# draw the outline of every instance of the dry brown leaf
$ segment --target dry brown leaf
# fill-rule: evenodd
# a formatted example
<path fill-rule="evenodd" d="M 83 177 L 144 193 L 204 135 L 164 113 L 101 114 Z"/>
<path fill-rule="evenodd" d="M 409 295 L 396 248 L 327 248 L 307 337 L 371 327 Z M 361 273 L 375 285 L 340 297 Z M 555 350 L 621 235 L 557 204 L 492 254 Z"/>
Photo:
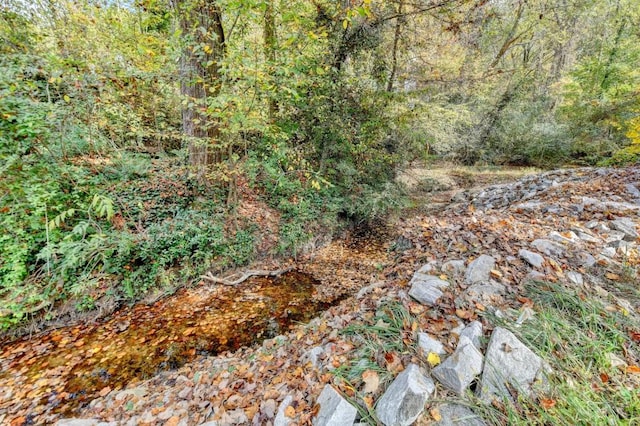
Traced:
<path fill-rule="evenodd" d="M 365 370 L 362 375 L 362 379 L 365 385 L 362 391 L 364 393 L 375 393 L 378 389 L 380 381 L 379 378 L 378 373 L 372 370 Z"/>

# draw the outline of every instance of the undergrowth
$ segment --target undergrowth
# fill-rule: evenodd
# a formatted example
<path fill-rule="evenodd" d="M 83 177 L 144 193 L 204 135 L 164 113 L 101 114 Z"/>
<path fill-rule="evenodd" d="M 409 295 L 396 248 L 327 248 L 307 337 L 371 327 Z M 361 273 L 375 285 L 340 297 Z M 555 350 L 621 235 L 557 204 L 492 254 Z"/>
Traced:
<path fill-rule="evenodd" d="M 640 376 L 629 365 L 637 365 L 640 360 L 640 344 L 632 339 L 633 333 L 638 331 L 639 323 L 634 314 L 614 307 L 598 299 L 596 295 L 551 283 L 530 283 L 525 290 L 538 308 L 535 317 L 516 328 L 511 322 L 492 317 L 492 322 L 510 329 L 528 346 L 536 351 L 553 369 L 549 393 L 533 400 L 521 396 L 516 404 L 507 403 L 500 409 L 481 405 L 477 407 L 491 423 L 515 425 L 549 424 L 568 425 L 635 425 L 640 423 Z"/>

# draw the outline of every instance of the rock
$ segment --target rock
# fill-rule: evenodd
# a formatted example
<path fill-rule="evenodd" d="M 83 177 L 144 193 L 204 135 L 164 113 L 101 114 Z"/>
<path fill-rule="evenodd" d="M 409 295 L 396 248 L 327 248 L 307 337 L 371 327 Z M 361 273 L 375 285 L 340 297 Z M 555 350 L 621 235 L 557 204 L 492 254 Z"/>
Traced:
<path fill-rule="evenodd" d="M 414 364 L 410 364 L 404 371 L 399 374 L 387 389 L 376 405 L 376 413 L 380 421 L 386 426 L 407 426 L 412 424 L 419 416 L 422 412 L 426 402 L 435 389 L 435 385 L 431 379 L 423 374 L 418 366 Z"/>
<path fill-rule="evenodd" d="M 583 241 L 591 243 L 598 243 L 602 240 L 594 236 L 583 231 L 578 231 L 577 234 L 578 238 L 579 238 Z"/>
<path fill-rule="evenodd" d="M 594 256 L 587 252 L 581 252 L 576 255 L 576 258 L 580 265 L 586 267 L 591 267 L 596 264 L 596 260 Z"/>
<path fill-rule="evenodd" d="M 546 374 L 549 370 L 548 365 L 538 356 L 522 343 L 509 331 L 498 326 L 493 332 L 487 348 L 485 363 L 480 390 L 480 398 L 487 403 L 494 399 L 513 398 L 506 384 L 521 394 L 531 396 L 533 392 L 533 386 L 539 382 L 547 384 Z"/>
<path fill-rule="evenodd" d="M 526 278 L 527 280 L 534 281 L 544 281 L 545 279 L 545 274 L 542 273 L 538 271 L 531 271 L 527 274 Z"/>
<path fill-rule="evenodd" d="M 182 399 L 190 399 L 193 393 L 193 388 L 191 387 L 185 387 L 178 393 L 178 397 Z"/>
<path fill-rule="evenodd" d="M 625 184 L 625 188 L 628 193 L 633 197 L 637 199 L 640 198 L 640 191 L 636 185 L 632 184 Z"/>
<path fill-rule="evenodd" d="M 149 390 L 145 387 L 136 387 L 136 388 L 124 390 L 116 394 L 115 399 L 115 400 L 119 401 L 125 399 L 127 396 L 132 395 L 136 397 L 141 398 L 147 395 Z"/>
<path fill-rule="evenodd" d="M 503 284 L 493 281 L 489 281 L 487 282 L 479 282 L 469 287 L 463 294 L 463 299 L 464 299 L 470 302 L 483 302 L 487 304 L 501 300 L 503 295 L 505 294 L 506 288 Z"/>
<path fill-rule="evenodd" d="M 485 281 L 489 280 L 491 271 L 495 265 L 495 260 L 493 257 L 486 255 L 481 255 L 476 259 L 471 262 L 468 267 L 465 276 L 465 283 L 470 284 L 474 284 L 478 282 Z"/>
<path fill-rule="evenodd" d="M 316 346 L 311 349 L 305 353 L 304 358 L 310 362 L 311 362 L 312 366 L 317 368 L 320 365 L 319 362 L 320 359 L 324 353 L 324 349 L 320 346 Z"/>
<path fill-rule="evenodd" d="M 338 393 L 331 385 L 326 384 L 317 401 L 320 406 L 319 411 L 312 424 L 315 426 L 352 426 L 356 418 L 357 410 Z"/>
<path fill-rule="evenodd" d="M 438 413 L 440 414 L 441 420 L 437 421 L 433 426 L 486 426 L 486 424 L 481 417 L 477 415 L 470 409 L 464 405 L 453 403 L 446 403 L 437 407 Z"/>
<path fill-rule="evenodd" d="M 219 423 L 216 421 L 208 421 L 210 422 L 203 423 L 198 426 L 219 426 Z"/>
<path fill-rule="evenodd" d="M 565 252 L 565 248 L 560 244 L 556 242 L 544 239 L 536 239 L 530 244 L 539 251 L 549 256 L 556 257 L 563 256 Z"/>
<path fill-rule="evenodd" d="M 608 258 L 614 258 L 616 254 L 616 248 L 612 247 L 605 247 L 601 252 L 600 254 Z"/>
<path fill-rule="evenodd" d="M 424 354 L 427 355 L 430 353 L 435 353 L 439 355 L 443 355 L 446 354 L 444 347 L 441 342 L 431 337 L 427 334 L 422 332 L 418 334 L 418 344 L 419 348 L 423 350 Z"/>
<path fill-rule="evenodd" d="M 483 335 L 483 329 L 482 324 L 478 321 L 474 321 L 469 324 L 461 331 L 460 335 L 461 339 L 463 337 L 468 338 L 479 351 L 481 347 L 481 339 Z"/>
<path fill-rule="evenodd" d="M 273 426 L 287 426 L 292 423 L 292 419 L 286 416 L 285 411 L 288 406 L 293 402 L 293 398 L 290 394 L 283 399 L 279 407 L 277 414 L 274 421 Z M 325 423 L 328 424 L 330 423 Z"/>
<path fill-rule="evenodd" d="M 459 395 L 463 395 L 465 391 L 477 375 L 479 375 L 482 371 L 483 356 L 469 339 L 461 336 L 458 346 L 455 352 L 442 363 L 432 370 L 432 375 L 447 388 L 455 392 Z"/>
<path fill-rule="evenodd" d="M 465 262 L 462 260 L 451 260 L 446 262 L 442 264 L 441 270 L 444 272 L 451 272 L 455 274 L 463 274 L 466 269 Z"/>
<path fill-rule="evenodd" d="M 609 231 L 604 237 L 606 243 L 611 245 L 611 244 L 622 240 L 625 238 L 625 234 L 623 232 L 617 231 Z"/>
<path fill-rule="evenodd" d="M 528 263 L 532 266 L 536 268 L 540 268 L 544 262 L 544 257 L 539 254 L 522 248 L 519 252 L 519 256 Z"/>
<path fill-rule="evenodd" d="M 409 295 L 421 303 L 429 306 L 434 305 L 443 294 L 442 290 L 449 286 L 449 283 L 435 276 L 422 274 L 419 270 L 414 275 L 410 283 L 411 287 Z"/>
<path fill-rule="evenodd" d="M 572 284 L 580 285 L 580 286 L 584 284 L 583 276 L 579 273 L 574 271 L 569 271 L 566 275 L 570 282 L 574 283 Z"/>
<path fill-rule="evenodd" d="M 577 235 L 572 231 L 566 232 L 567 236 L 564 235 L 556 231 L 552 231 L 548 236 L 549 240 L 556 241 L 562 243 L 568 243 L 570 244 L 579 241 L 579 239 Z"/>
<path fill-rule="evenodd" d="M 169 407 L 164 410 L 157 415 L 157 418 L 163 420 L 167 420 L 173 416 L 174 414 L 174 410 L 171 408 Z"/>
<path fill-rule="evenodd" d="M 94 419 L 60 419 L 56 424 L 56 426 L 97 426 L 98 422 L 98 420 Z"/>
<path fill-rule="evenodd" d="M 629 218 L 620 218 L 622 219 L 617 219 L 610 222 L 611 228 L 621 232 L 624 234 L 624 240 L 629 241 L 634 241 L 638 239 L 639 235 L 636 229 L 635 223 Z"/>
<path fill-rule="evenodd" d="M 624 241 L 618 241 L 617 244 L 611 246 L 615 247 L 618 253 L 625 256 L 629 256 L 631 254 L 631 250 L 635 248 L 635 243 L 622 240 Z"/>

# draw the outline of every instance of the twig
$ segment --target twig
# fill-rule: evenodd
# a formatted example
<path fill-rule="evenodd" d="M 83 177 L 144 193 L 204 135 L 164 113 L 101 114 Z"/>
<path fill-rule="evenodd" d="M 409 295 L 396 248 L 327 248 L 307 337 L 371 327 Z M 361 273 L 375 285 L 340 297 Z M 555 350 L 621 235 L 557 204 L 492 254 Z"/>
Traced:
<path fill-rule="evenodd" d="M 201 278 L 207 281 L 214 283 L 221 284 L 229 286 L 236 286 L 243 282 L 249 278 L 255 276 L 267 276 L 271 277 L 278 276 L 284 273 L 291 271 L 292 268 L 283 269 L 274 271 L 252 270 L 247 271 L 242 274 L 238 279 L 232 280 L 233 277 L 239 274 L 233 274 L 224 278 L 214 277 L 210 272 L 205 275 L 201 276 Z"/>

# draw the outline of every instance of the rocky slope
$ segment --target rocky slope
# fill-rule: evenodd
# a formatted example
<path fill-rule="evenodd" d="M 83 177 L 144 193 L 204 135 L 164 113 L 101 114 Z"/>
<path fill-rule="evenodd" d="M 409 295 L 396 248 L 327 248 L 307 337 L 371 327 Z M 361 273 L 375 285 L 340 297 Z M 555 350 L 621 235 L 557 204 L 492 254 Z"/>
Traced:
<path fill-rule="evenodd" d="M 104 394 L 79 411 L 75 423 L 64 419 L 58 424 L 196 425 L 206 423 L 220 425 L 254 425 L 353 424 L 364 413 L 373 411 L 383 424 L 432 424 L 450 424 L 457 417 L 469 418 L 469 426 L 485 422 L 459 402 L 473 381 L 480 381 L 476 390 L 482 400 L 510 392 L 495 379 L 496 371 L 508 371 L 511 383 L 520 383 L 524 389 L 544 381 L 541 377 L 547 369 L 543 361 L 508 332 L 491 323 L 489 314 L 523 322 L 532 311 L 531 301 L 521 296 L 524 283 L 533 280 L 556 282 L 572 286 L 590 286 L 606 296 L 615 308 L 623 309 L 631 315 L 640 315 L 638 294 L 612 285 L 626 270 L 637 281 L 638 249 L 638 214 L 640 210 L 640 168 L 560 170 L 526 177 L 516 182 L 456 193 L 448 206 L 437 215 L 404 217 L 395 222 L 398 238 L 387 244 L 392 259 L 367 280 L 360 277 L 360 291 L 308 324 L 294 327 L 290 332 L 257 346 L 200 358 L 176 370 Z M 345 331 L 359 327 L 390 327 L 388 317 L 379 315 L 395 303 L 411 314 L 413 319 L 399 322 L 400 334 L 407 350 L 371 349 L 367 340 Z M 624 361 L 631 366 L 640 364 L 638 347 L 631 347 Z M 24 425 L 24 416 L 10 416 L 0 410 L 0 422 Z M 359 377 L 344 377 L 360 363 L 364 366 Z M 528 353 L 515 364 L 509 364 L 510 353 Z M 521 371 L 518 362 L 537 366 L 532 374 Z M 359 414 L 352 408 L 360 403 Z"/>

